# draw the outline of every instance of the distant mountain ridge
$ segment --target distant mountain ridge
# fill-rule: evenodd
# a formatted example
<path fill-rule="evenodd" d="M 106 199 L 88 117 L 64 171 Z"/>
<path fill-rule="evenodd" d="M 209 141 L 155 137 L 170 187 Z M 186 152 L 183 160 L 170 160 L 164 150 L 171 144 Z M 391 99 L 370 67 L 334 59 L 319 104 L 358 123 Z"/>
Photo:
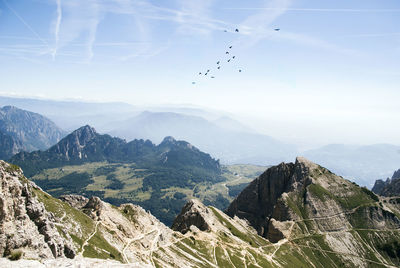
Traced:
<path fill-rule="evenodd" d="M 19 151 L 32 151 L 42 149 L 46 149 L 60 140 L 65 134 L 57 125 L 42 115 L 17 108 L 13 106 L 5 106 L 0 109 L 0 143 L 1 145 L 0 158 L 7 159 Z"/>
<path fill-rule="evenodd" d="M 230 164 L 237 163 L 249 163 L 262 165 L 281 162 L 292 158 L 296 155 L 296 150 L 294 146 L 282 142 L 266 135 L 257 134 L 235 120 L 225 117 L 219 119 L 211 122 L 199 116 L 187 115 L 169 112 L 152 112 L 146 111 L 140 114 L 122 122 L 118 122 L 110 126 L 108 133 L 127 139 L 149 139 L 155 142 L 161 141 L 166 136 L 173 136 L 176 138 L 189 141 L 194 144 L 200 149 L 209 153 L 213 156 L 220 159 L 224 163 Z"/>
<path fill-rule="evenodd" d="M 380 195 L 389 197 L 390 196 L 400 196 L 400 169 L 396 171 L 395 171 L 391 179 L 387 178 L 386 181 L 384 181 L 380 179 L 375 181 L 375 183 L 372 189 L 373 192 Z"/>
<path fill-rule="evenodd" d="M 55 145 L 45 151 L 36 151 L 31 153 L 23 152 L 17 154 L 9 161 L 20 166 L 27 175 L 31 176 L 44 169 L 58 167 L 66 165 L 74 165 L 92 162 L 106 161 L 113 162 L 135 162 L 147 165 L 152 164 L 159 164 L 165 166 L 192 166 L 194 165 L 211 170 L 217 174 L 220 174 L 220 165 L 218 160 L 214 160 L 210 155 L 202 152 L 190 144 L 184 141 L 177 141 L 172 137 L 167 137 L 157 146 L 153 144 L 150 140 L 133 140 L 129 142 L 119 138 L 98 134 L 94 128 L 87 125 L 72 132 Z M 190 157 L 186 157 L 189 153 Z"/>
<path fill-rule="evenodd" d="M 337 174 L 343 176 L 369 188 L 373 186 L 374 181 L 378 178 L 383 178 L 391 176 L 392 171 L 399 167 L 400 159 L 400 146 L 386 144 L 358 145 L 330 144 L 316 149 L 303 152 L 303 155 L 309 159 L 322 165 L 328 168 Z"/>

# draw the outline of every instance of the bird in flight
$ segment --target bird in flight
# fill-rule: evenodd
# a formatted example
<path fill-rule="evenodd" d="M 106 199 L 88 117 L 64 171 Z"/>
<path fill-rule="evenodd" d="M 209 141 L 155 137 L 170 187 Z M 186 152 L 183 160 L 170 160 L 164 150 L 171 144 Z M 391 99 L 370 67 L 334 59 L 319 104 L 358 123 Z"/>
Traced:
<path fill-rule="evenodd" d="M 239 32 L 239 29 L 235 29 L 235 32 Z"/>
<path fill-rule="evenodd" d="M 213 76 L 211 76 L 211 78 L 216 78 Z"/>
<path fill-rule="evenodd" d="M 242 72 L 242 70 L 240 69 L 237 71 Z"/>
<path fill-rule="evenodd" d="M 228 50 L 227 52 L 226 50 L 226 54 L 229 54 Z"/>
<path fill-rule="evenodd" d="M 273 29 L 276 31 L 280 31 L 280 29 L 278 28 Z"/>
<path fill-rule="evenodd" d="M 220 69 L 220 66 L 218 66 L 217 69 Z"/>
<path fill-rule="evenodd" d="M 197 83 L 196 82 L 192 82 L 193 85 Z"/>
<path fill-rule="evenodd" d="M 220 61 L 217 61 L 217 64 L 220 64 Z"/>
<path fill-rule="evenodd" d="M 235 59 L 235 56 L 233 56 L 232 59 Z"/>
<path fill-rule="evenodd" d="M 199 76 L 200 75 L 203 73 L 199 72 Z"/>
<path fill-rule="evenodd" d="M 229 49 L 232 49 L 232 46 L 229 46 Z"/>
<path fill-rule="evenodd" d="M 230 62 L 231 60 L 232 59 L 228 59 L 227 62 Z"/>

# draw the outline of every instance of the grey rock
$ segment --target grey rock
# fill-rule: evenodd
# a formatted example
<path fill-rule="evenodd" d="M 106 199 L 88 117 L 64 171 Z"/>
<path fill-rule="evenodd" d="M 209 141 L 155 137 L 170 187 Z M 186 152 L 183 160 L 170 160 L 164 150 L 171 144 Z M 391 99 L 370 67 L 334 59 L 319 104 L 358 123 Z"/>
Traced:
<path fill-rule="evenodd" d="M 82 209 L 89 201 L 89 199 L 80 195 L 70 194 L 68 195 L 63 195 L 59 197 L 59 199 L 67 203 L 71 206 L 77 209 Z"/>
<path fill-rule="evenodd" d="M 176 231 L 178 231 L 184 234 L 189 231 L 192 225 L 196 226 L 199 230 L 204 231 L 210 231 L 210 227 L 207 222 L 207 214 L 210 213 L 208 208 L 203 205 L 199 200 L 192 199 L 183 207 L 181 212 L 175 219 L 171 228 Z"/>
<path fill-rule="evenodd" d="M 75 255 L 75 250 L 73 246 L 73 242 L 61 236 L 56 227 L 57 221 L 52 213 L 47 211 L 42 203 L 38 201 L 36 197 L 33 193 L 33 189 L 38 187 L 34 183 L 30 182 L 23 176 L 22 171 L 10 165 L 3 161 L 0 161 L 0 256 L 8 256 L 13 250 L 22 249 L 27 258 L 51 258 L 64 257 L 73 258 Z"/>

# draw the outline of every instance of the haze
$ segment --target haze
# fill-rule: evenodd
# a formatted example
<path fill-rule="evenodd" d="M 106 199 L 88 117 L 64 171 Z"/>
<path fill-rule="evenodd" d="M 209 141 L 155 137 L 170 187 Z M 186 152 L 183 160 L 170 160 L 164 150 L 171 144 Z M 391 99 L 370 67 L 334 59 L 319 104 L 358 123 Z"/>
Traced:
<path fill-rule="evenodd" d="M 362 144 L 385 143 L 399 144 L 400 84 L 400 2 L 395 0 L 381 1 L 377 0 L 301 1 L 280 0 L 270 1 L 191 1 L 187 0 L 163 1 L 95 0 L 89 1 L 67 0 L 0 0 L 0 49 L 1 95 L 42 97 L 52 99 L 82 99 L 92 101 L 121 101 L 140 106 L 173 105 L 188 105 L 227 112 L 256 130 L 284 141 L 310 147 L 330 143 L 345 143 Z M 215 69 L 217 60 L 224 60 L 226 49 L 231 44 L 237 59 L 231 65 L 227 64 L 211 79 L 197 74 L 208 69 Z"/>

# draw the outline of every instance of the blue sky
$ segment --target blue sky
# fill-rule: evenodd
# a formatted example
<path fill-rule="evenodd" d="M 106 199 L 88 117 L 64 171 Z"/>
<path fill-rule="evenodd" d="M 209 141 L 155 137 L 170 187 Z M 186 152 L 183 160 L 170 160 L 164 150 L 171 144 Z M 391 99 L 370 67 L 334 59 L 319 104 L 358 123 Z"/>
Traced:
<path fill-rule="evenodd" d="M 399 143 L 400 91 L 400 2 L 396 0 L 339 0 L 335 1 L 297 0 L 260 0 L 250 1 L 222 0 L 167 0 L 161 1 L 105 0 L 0 0 L 0 95 L 33 96 L 58 99 L 70 98 L 100 101 L 123 101 L 138 105 L 186 103 L 228 111 L 265 133 L 290 141 L 308 143 L 342 142 L 347 143 Z M 226 52 L 229 45 L 233 45 L 230 55 L 237 57 L 228 64 Z M 208 69 L 216 79 L 197 74 Z M 221 70 L 215 70 L 218 59 L 223 63 Z M 278 33 L 273 28 L 281 28 Z"/>

